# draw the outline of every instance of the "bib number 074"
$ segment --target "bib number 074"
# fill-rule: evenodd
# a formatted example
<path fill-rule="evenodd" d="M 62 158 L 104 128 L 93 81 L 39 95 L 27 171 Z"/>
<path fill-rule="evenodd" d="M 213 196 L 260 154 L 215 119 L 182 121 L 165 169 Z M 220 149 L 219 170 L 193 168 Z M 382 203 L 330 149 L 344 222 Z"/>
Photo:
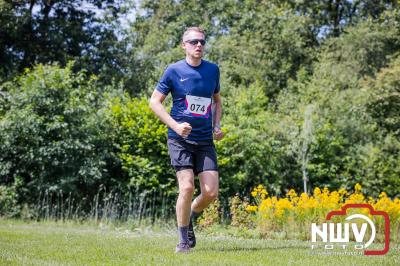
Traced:
<path fill-rule="evenodd" d="M 211 104 L 211 98 L 195 96 L 191 95 L 187 95 L 186 97 L 187 111 L 192 114 L 197 115 L 206 115 L 207 111 Z"/>
<path fill-rule="evenodd" d="M 193 104 L 191 104 L 190 107 L 190 111 L 195 112 L 200 112 L 198 111 L 205 112 L 205 105 Z"/>

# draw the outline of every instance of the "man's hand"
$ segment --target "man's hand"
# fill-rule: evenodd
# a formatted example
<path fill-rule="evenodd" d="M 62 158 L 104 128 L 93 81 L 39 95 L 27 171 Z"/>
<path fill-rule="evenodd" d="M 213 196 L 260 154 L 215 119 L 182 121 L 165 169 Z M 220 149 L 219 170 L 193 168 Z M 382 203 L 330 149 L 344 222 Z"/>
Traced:
<path fill-rule="evenodd" d="M 188 137 L 188 136 L 191 132 L 192 128 L 190 124 L 186 122 L 178 124 L 172 129 L 179 135 L 184 138 Z"/>
<path fill-rule="evenodd" d="M 214 127 L 214 139 L 218 141 L 222 139 L 224 135 L 223 132 L 222 132 L 220 127 Z"/>

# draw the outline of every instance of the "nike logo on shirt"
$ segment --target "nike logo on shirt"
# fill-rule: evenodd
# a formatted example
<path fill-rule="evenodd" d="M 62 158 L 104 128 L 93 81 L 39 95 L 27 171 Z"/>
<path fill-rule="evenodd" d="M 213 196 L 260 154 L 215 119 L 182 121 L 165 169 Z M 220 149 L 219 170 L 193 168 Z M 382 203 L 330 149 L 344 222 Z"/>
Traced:
<path fill-rule="evenodd" d="M 181 83 L 182 82 L 189 79 L 190 78 L 184 78 L 186 79 L 180 78 Z"/>

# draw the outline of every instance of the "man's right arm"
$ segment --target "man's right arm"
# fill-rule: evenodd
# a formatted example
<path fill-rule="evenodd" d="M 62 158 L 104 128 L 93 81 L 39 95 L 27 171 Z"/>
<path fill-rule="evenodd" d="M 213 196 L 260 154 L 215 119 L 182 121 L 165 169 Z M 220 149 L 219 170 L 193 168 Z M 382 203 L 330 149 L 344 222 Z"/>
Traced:
<path fill-rule="evenodd" d="M 179 135 L 184 138 L 186 138 L 190 133 L 192 128 L 191 128 L 190 124 L 186 123 L 187 122 L 181 123 L 177 123 L 167 112 L 162 104 L 166 97 L 167 96 L 155 89 L 151 97 L 150 102 L 150 107 L 160 120 Z"/>

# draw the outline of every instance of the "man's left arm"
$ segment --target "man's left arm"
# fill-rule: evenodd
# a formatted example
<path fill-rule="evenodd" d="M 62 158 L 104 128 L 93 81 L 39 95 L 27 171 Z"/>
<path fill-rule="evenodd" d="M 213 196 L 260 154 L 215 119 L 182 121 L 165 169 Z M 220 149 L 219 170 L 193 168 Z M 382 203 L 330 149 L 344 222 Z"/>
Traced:
<path fill-rule="evenodd" d="M 214 137 L 217 141 L 222 139 L 223 137 L 223 132 L 221 131 L 221 127 L 220 123 L 222 115 L 222 99 L 219 92 L 214 94 L 213 95 L 213 108 L 214 112 L 213 117 L 213 125 Z"/>

